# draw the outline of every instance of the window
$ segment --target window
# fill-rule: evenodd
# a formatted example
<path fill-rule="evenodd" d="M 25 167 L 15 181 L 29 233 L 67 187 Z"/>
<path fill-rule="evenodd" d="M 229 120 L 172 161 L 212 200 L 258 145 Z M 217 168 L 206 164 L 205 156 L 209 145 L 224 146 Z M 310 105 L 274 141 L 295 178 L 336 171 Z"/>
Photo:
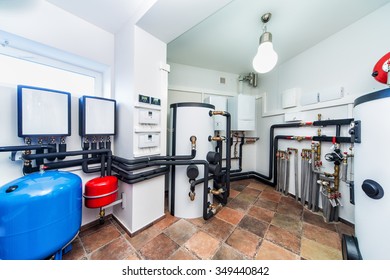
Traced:
<path fill-rule="evenodd" d="M 42 50 L 36 51 L 36 46 L 33 47 L 34 51 L 28 52 L 29 43 L 26 39 L 27 43 L 21 48 L 23 49 L 9 45 L 7 41 L 0 43 L 0 84 L 15 86 L 19 84 L 27 85 L 46 88 L 70 92 L 74 96 L 79 97 L 83 95 L 87 95 L 103 97 L 103 74 L 104 70 L 101 65 L 95 66 L 93 62 L 89 62 L 81 58 L 73 56 L 67 53 L 62 53 L 57 50 L 53 50 L 49 47 L 41 46 Z M 90 65 L 89 69 L 83 66 L 89 63 Z M 73 62 L 79 62 L 82 66 L 77 65 Z M 47 57 L 41 54 L 47 54 Z"/>

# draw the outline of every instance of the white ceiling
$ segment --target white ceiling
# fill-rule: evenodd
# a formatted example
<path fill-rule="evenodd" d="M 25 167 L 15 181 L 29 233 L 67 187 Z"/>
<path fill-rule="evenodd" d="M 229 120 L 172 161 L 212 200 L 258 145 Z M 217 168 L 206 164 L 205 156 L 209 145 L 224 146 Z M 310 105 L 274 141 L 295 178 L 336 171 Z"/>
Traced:
<path fill-rule="evenodd" d="M 267 12 L 272 12 L 272 17 L 266 28 L 273 34 L 274 49 L 279 53 L 279 63 L 286 61 L 330 36 L 384 5 L 390 2 L 389 0 L 217 0 L 158 0 L 156 4 L 139 20 L 138 25 L 161 40 L 168 43 L 168 61 L 178 63 L 238 74 L 252 71 L 251 62 L 256 52 L 259 38 L 262 32 L 261 15 Z M 129 20 L 144 3 L 152 0 L 47 0 L 47 1 L 108 31 L 114 33 Z M 362 41 L 366 32 L 373 32 L 377 30 L 362 30 Z"/>

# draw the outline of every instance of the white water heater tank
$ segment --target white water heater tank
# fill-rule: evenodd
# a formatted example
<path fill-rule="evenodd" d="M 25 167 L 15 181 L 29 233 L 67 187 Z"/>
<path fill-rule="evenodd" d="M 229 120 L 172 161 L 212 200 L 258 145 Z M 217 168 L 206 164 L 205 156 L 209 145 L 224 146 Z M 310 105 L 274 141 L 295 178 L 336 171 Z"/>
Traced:
<path fill-rule="evenodd" d="M 210 110 L 214 110 L 214 105 L 203 103 L 177 103 L 170 106 L 170 124 L 169 135 L 170 155 L 174 156 L 191 154 L 191 144 L 190 140 L 191 136 L 196 136 L 196 155 L 194 160 L 206 160 L 207 152 L 215 150 L 212 143 L 208 140 L 209 136 L 214 136 L 213 119 L 209 114 Z M 189 198 L 190 185 L 186 170 L 188 165 L 174 165 L 171 169 L 169 188 L 169 206 L 171 214 L 177 217 L 184 218 L 198 218 L 203 216 L 203 205 L 204 183 L 198 184 L 195 188 L 196 195 L 194 201 Z M 199 172 L 197 179 L 203 178 L 204 174 L 204 165 L 197 165 Z M 208 195 L 209 203 L 212 203 L 212 195 Z M 212 179 L 209 182 L 209 188 L 212 188 Z"/>
<path fill-rule="evenodd" d="M 355 192 L 355 231 L 361 255 L 363 259 L 390 259 L 390 185 L 389 166 L 387 161 L 390 157 L 389 141 L 390 137 L 390 127 L 385 123 L 390 117 L 390 88 L 365 95 L 356 99 L 354 106 L 354 120 L 360 122 L 360 142 L 355 144 L 355 157 L 354 167 L 355 182 L 354 186 Z"/>

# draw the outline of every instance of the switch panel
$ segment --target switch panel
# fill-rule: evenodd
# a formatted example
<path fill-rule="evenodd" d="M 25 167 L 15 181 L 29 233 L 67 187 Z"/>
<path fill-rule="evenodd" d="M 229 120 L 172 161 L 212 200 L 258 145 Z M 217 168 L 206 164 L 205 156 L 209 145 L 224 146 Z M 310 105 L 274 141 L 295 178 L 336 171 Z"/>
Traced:
<path fill-rule="evenodd" d="M 139 112 L 139 123 L 142 124 L 155 125 L 159 125 L 160 123 L 160 111 L 156 110 L 146 109 L 140 109 Z"/>
<path fill-rule="evenodd" d="M 160 144 L 160 135 L 157 133 L 150 133 L 148 134 L 139 134 L 138 143 L 138 148 L 145 148 L 158 147 Z"/>

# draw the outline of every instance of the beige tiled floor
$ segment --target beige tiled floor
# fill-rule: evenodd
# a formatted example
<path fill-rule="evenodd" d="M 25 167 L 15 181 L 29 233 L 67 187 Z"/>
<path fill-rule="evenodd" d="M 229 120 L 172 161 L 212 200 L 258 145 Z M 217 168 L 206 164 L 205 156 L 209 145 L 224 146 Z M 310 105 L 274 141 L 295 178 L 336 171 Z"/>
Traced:
<path fill-rule="evenodd" d="M 268 259 L 280 259 L 284 260 L 295 259 L 342 259 L 340 234 L 353 234 L 353 228 L 343 223 L 326 224 L 320 213 L 313 213 L 305 208 L 291 197 L 280 194 L 272 188 L 252 180 L 244 180 L 236 182 L 232 182 L 229 203 L 207 222 L 201 218 L 195 219 L 180 219 L 172 216 L 167 212 L 166 217 L 133 237 L 128 236 L 113 218 L 109 218 L 104 225 L 96 225 L 82 231 L 73 243 L 73 250 L 62 257 L 66 259 L 101 259 L 105 260 L 128 259 L 186 260 L 207 259 Z"/>

